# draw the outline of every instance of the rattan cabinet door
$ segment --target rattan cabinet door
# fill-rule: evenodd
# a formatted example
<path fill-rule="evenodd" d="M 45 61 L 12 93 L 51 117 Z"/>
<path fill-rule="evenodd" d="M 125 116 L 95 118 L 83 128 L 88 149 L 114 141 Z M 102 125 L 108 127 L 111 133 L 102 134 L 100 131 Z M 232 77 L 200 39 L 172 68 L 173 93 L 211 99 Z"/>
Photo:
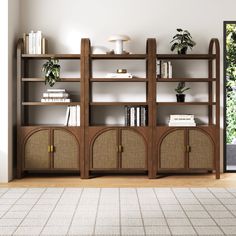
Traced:
<path fill-rule="evenodd" d="M 118 168 L 118 154 L 117 150 L 118 142 L 118 130 L 113 129 L 115 130 L 109 130 L 102 133 L 97 136 L 93 144 L 92 149 L 92 168 L 95 169 L 114 169 Z"/>
<path fill-rule="evenodd" d="M 171 132 L 164 137 L 161 143 L 159 152 L 160 154 L 160 168 L 163 169 L 181 169 L 185 168 L 185 130 L 183 129 L 179 129 L 181 130 L 176 130 Z"/>
<path fill-rule="evenodd" d="M 53 158 L 54 168 L 57 169 L 78 169 L 79 167 L 79 145 L 76 138 L 73 134 L 66 130 L 60 129 L 56 129 L 54 130 L 53 131 L 54 151 Z"/>
<path fill-rule="evenodd" d="M 48 151 L 48 146 L 50 143 L 50 130 L 48 129 L 42 129 L 44 130 L 40 130 L 36 131 L 28 137 L 25 143 L 24 148 L 24 165 L 25 169 L 46 169 L 50 168 L 50 154 Z"/>
<path fill-rule="evenodd" d="M 190 148 L 189 155 L 189 168 L 210 169 L 214 168 L 213 167 L 214 159 L 214 145 L 211 139 L 208 135 L 203 132 L 199 130 L 189 130 L 189 144 Z"/>
<path fill-rule="evenodd" d="M 121 158 L 121 168 L 132 169 L 145 169 L 146 167 L 146 157 L 147 153 L 146 146 L 145 142 L 142 136 L 136 132 L 131 130 L 121 130 L 121 141 L 123 149 L 122 151 Z"/>

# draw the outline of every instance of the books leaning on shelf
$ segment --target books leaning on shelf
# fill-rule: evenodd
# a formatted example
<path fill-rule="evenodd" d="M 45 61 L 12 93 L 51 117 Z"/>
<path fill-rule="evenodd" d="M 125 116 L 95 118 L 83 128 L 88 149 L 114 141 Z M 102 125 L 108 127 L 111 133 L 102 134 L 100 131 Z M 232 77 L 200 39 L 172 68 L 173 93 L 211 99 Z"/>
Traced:
<path fill-rule="evenodd" d="M 47 89 L 47 92 L 43 93 L 43 99 L 42 97 L 41 102 L 71 102 L 71 99 L 69 98 L 69 94 L 67 93 L 65 89 Z"/>
<path fill-rule="evenodd" d="M 38 32 L 31 31 L 31 32 L 27 34 L 25 32 L 23 35 L 24 53 L 29 54 L 45 54 L 46 52 L 46 40 L 43 36 L 41 31 L 36 31 Z"/>
<path fill-rule="evenodd" d="M 173 75 L 171 74 L 173 74 L 171 61 L 167 61 L 157 60 L 157 77 L 160 78 L 172 78 Z"/>
<path fill-rule="evenodd" d="M 147 107 L 145 106 L 125 106 L 125 125 L 128 126 L 146 126 L 147 124 Z"/>
<path fill-rule="evenodd" d="M 74 106 L 68 106 L 67 109 L 66 113 L 65 124 L 63 125 L 68 126 L 80 126 L 80 106 L 78 105 Z"/>
<path fill-rule="evenodd" d="M 184 126 L 188 127 L 189 126 L 196 126 L 195 120 L 194 119 L 194 115 L 170 115 L 169 126 Z"/>

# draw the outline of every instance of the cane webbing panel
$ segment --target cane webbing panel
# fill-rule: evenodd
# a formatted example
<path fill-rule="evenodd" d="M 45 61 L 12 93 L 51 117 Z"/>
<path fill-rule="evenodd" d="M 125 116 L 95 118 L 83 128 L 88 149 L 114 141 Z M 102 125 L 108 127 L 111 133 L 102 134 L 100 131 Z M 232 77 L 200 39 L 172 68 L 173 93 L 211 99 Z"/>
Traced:
<path fill-rule="evenodd" d="M 79 166 L 79 146 L 75 137 L 71 134 L 66 131 L 60 130 L 54 130 L 54 148 L 55 146 L 54 155 L 54 168 L 78 168 Z"/>
<path fill-rule="evenodd" d="M 121 167 L 124 168 L 144 168 L 146 167 L 145 162 L 146 164 L 146 150 L 145 143 L 141 135 L 133 131 L 127 130 L 122 130 L 122 142 L 123 150 L 122 154 Z"/>
<path fill-rule="evenodd" d="M 189 168 L 213 168 L 214 148 L 213 144 L 209 136 L 202 132 L 197 130 L 189 130 L 189 144 L 191 148 L 191 150 L 189 153 Z"/>
<path fill-rule="evenodd" d="M 118 158 L 117 151 L 117 141 L 118 143 L 117 136 L 117 131 L 115 130 L 110 130 L 104 132 L 98 136 L 94 142 L 92 149 L 92 167 L 95 168 L 103 169 L 112 168 L 117 168 L 117 162 Z"/>
<path fill-rule="evenodd" d="M 177 130 L 167 134 L 167 135 L 162 141 L 160 148 L 160 168 L 177 169 L 186 167 L 185 166 L 185 134 L 184 130 Z"/>
<path fill-rule="evenodd" d="M 41 131 L 37 131 L 30 136 L 27 140 L 25 144 L 25 151 L 24 156 L 25 168 L 31 169 L 30 168 L 36 169 L 37 167 L 38 169 L 43 168 L 49 168 L 50 166 L 50 160 L 48 151 L 49 139 L 49 131 L 47 130 L 39 130 Z"/>

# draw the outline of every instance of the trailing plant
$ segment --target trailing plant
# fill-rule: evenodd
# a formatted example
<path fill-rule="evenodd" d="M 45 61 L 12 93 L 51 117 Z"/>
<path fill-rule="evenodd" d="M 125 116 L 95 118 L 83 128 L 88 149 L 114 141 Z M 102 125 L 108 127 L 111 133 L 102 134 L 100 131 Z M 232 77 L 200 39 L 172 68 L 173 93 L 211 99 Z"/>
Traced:
<path fill-rule="evenodd" d="M 171 47 L 171 51 L 177 50 L 178 54 L 186 54 L 188 48 L 192 49 L 196 44 L 192 39 L 192 37 L 189 31 L 178 28 L 177 31 L 178 33 L 174 36 L 172 41 L 169 43 L 173 43 Z"/>
<path fill-rule="evenodd" d="M 185 82 L 179 82 L 177 88 L 176 86 L 175 90 L 177 93 L 178 94 L 182 94 L 186 91 L 190 89 L 190 87 L 185 87 Z"/>
<path fill-rule="evenodd" d="M 60 68 L 61 68 L 59 64 L 59 60 L 57 59 L 50 58 L 47 62 L 43 64 L 42 71 L 44 74 L 45 80 L 45 84 L 49 83 L 50 87 L 53 87 L 56 82 L 60 81 Z"/>
<path fill-rule="evenodd" d="M 231 144 L 234 140 L 236 137 L 236 90 L 236 58 L 235 54 L 236 50 L 236 24 L 227 24 L 226 31 L 226 140 L 227 144 Z"/>

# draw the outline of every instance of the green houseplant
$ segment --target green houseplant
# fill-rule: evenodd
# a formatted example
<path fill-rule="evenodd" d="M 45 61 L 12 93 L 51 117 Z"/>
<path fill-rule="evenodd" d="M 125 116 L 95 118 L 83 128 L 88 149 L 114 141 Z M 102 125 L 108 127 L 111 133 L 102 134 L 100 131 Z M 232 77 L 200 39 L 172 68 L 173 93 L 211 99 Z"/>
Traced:
<path fill-rule="evenodd" d="M 178 28 L 177 31 L 178 32 L 173 38 L 173 40 L 169 43 L 173 43 L 171 47 L 171 51 L 177 50 L 178 54 L 186 54 L 189 47 L 191 50 L 196 44 L 192 39 L 192 37 L 188 30 L 183 30 L 180 28 Z"/>
<path fill-rule="evenodd" d="M 177 88 L 176 86 L 175 90 L 177 94 L 176 93 L 177 102 L 185 102 L 185 96 L 184 92 L 190 89 L 189 87 L 185 87 L 185 82 L 179 82 Z"/>
<path fill-rule="evenodd" d="M 60 68 L 61 68 L 59 64 L 59 60 L 57 59 L 50 58 L 47 62 L 44 63 L 42 67 L 42 71 L 44 74 L 45 80 L 45 84 L 49 83 L 50 87 L 53 87 L 56 82 L 60 81 Z"/>

